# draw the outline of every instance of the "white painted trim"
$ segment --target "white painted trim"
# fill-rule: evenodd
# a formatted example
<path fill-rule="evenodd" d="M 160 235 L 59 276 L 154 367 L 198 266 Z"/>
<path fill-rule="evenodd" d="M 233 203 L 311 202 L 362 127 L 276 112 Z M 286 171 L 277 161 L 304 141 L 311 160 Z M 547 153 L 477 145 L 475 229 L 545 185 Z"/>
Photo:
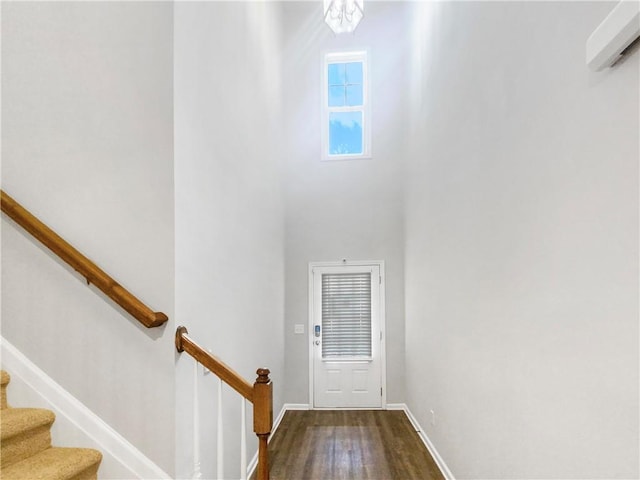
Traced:
<path fill-rule="evenodd" d="M 605 19 L 590 36 L 586 43 L 586 63 L 593 71 L 599 71 L 616 63 L 624 50 L 640 36 L 640 1 L 626 0 L 618 3 Z"/>
<path fill-rule="evenodd" d="M 171 477 L 82 403 L 49 377 L 3 337 L 0 337 L 2 352 L 2 359 L 3 367 L 22 381 L 49 402 L 57 415 L 64 417 L 73 425 L 94 441 L 102 452 L 111 456 L 133 473 L 138 479 L 171 479 Z"/>
<path fill-rule="evenodd" d="M 386 279 L 385 264 L 384 260 L 351 260 L 343 259 L 340 261 L 327 261 L 309 262 L 308 269 L 308 325 L 309 377 L 309 405 L 313 410 L 314 388 L 314 351 L 313 347 L 314 331 L 314 320 L 313 322 L 314 308 L 313 302 L 314 294 L 314 285 L 313 287 L 314 276 L 313 269 L 317 268 L 343 266 L 375 266 L 379 268 L 379 273 L 381 277 L 381 283 L 379 287 L 379 327 L 381 332 L 380 353 L 381 369 L 380 369 L 382 393 L 380 410 L 387 408 L 387 383 L 386 360 Z M 343 408 L 347 410 L 356 408 Z"/>
<path fill-rule="evenodd" d="M 240 464 L 241 476 L 241 480 L 247 480 L 247 448 L 246 441 L 247 443 L 246 434 L 246 411 L 247 401 L 245 397 L 241 397 L 241 441 L 240 445 L 241 447 Z"/>
<path fill-rule="evenodd" d="M 321 266 L 329 262 L 310 262 L 308 268 L 308 310 L 307 325 L 308 334 L 307 338 L 309 343 L 307 344 L 308 352 L 308 363 L 309 373 L 308 377 L 309 393 L 309 404 L 311 408 L 313 408 L 314 390 L 314 349 L 313 345 L 315 332 L 314 331 L 313 316 L 314 318 L 314 305 L 313 301 L 314 297 L 314 291 L 313 266 L 317 265 Z"/>
<path fill-rule="evenodd" d="M 402 403 L 391 403 L 387 404 L 387 410 L 399 410 L 406 411 L 408 408 L 406 404 Z"/>
<path fill-rule="evenodd" d="M 199 366 L 198 362 L 193 362 L 193 440 L 193 469 L 192 480 L 198 480 L 202 479 L 201 463 L 200 456 L 200 413 L 198 383 L 199 375 L 198 377 Z"/>
<path fill-rule="evenodd" d="M 380 321 L 379 325 L 380 331 L 380 349 L 381 371 L 381 387 L 382 389 L 381 408 L 385 410 L 387 403 L 387 376 L 386 367 L 387 363 L 386 350 L 386 279 L 385 262 L 383 261 L 376 262 L 379 267 L 380 282 L 379 289 L 379 311 Z"/>
<path fill-rule="evenodd" d="M 278 424 L 285 412 L 285 410 L 310 410 L 311 408 L 309 404 L 299 404 L 285 403 L 279 417 Z M 275 421 L 274 424 L 275 426 Z"/>
<path fill-rule="evenodd" d="M 455 478 L 443 459 L 440 455 L 431 441 L 419 423 L 406 404 L 402 403 L 387 404 L 387 410 L 399 410 L 404 411 L 405 414 L 429 452 L 446 480 L 455 480 Z"/>
<path fill-rule="evenodd" d="M 217 435 L 216 448 L 217 452 L 216 459 L 216 465 L 217 479 L 224 479 L 224 433 L 223 412 L 222 414 L 223 406 L 223 380 L 218 376 L 217 401 L 217 418 L 216 431 Z"/>

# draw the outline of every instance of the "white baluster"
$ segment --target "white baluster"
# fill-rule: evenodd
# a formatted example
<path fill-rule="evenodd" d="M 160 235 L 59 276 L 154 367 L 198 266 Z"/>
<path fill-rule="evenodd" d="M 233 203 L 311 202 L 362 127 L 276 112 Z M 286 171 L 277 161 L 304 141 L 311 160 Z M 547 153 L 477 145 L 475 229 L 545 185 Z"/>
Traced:
<path fill-rule="evenodd" d="M 240 470 L 241 474 L 240 479 L 245 480 L 247 479 L 247 462 L 246 439 L 246 399 L 243 397 L 241 397 L 241 441 Z"/>
<path fill-rule="evenodd" d="M 224 460 L 223 462 L 224 454 L 224 447 L 223 443 L 224 439 L 223 432 L 223 425 L 222 402 L 222 391 L 223 383 L 221 379 L 219 379 L 218 388 L 218 407 L 217 426 L 218 424 L 217 433 L 217 474 L 216 478 L 219 480 L 223 480 L 224 472 Z"/>
<path fill-rule="evenodd" d="M 193 396 L 193 418 L 194 428 L 193 447 L 194 451 L 193 458 L 193 471 L 192 480 L 201 479 L 202 477 L 200 459 L 200 431 L 199 408 L 198 379 L 198 374 L 199 364 L 194 362 Z"/>

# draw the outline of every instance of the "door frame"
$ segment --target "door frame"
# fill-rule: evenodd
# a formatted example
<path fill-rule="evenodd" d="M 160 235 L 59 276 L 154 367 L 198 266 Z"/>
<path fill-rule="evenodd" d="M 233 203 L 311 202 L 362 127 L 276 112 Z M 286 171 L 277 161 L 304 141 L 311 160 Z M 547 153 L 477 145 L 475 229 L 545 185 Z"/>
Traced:
<path fill-rule="evenodd" d="M 382 394 L 381 397 L 381 405 L 380 409 L 385 410 L 387 406 L 386 363 L 386 322 L 385 265 L 383 260 L 369 261 L 349 261 L 345 259 L 338 261 L 309 262 L 308 271 L 308 335 L 307 335 L 309 355 L 309 409 L 325 409 L 314 406 L 314 347 L 314 320 L 313 316 L 314 312 L 314 306 L 313 269 L 317 267 L 364 266 L 374 266 L 379 267 L 380 276 L 379 297 L 380 353 L 380 369 Z M 334 409 L 354 410 L 358 408 L 347 407 L 345 408 L 331 408 Z M 365 408 L 369 410 L 373 408 Z"/>

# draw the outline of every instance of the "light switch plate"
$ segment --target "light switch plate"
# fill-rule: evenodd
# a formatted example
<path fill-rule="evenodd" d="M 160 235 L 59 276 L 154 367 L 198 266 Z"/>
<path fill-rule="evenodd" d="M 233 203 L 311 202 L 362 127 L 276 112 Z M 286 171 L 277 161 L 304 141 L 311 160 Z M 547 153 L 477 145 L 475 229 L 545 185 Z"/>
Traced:
<path fill-rule="evenodd" d="M 297 334 L 304 334 L 304 324 L 295 324 L 294 327 L 294 333 Z"/>

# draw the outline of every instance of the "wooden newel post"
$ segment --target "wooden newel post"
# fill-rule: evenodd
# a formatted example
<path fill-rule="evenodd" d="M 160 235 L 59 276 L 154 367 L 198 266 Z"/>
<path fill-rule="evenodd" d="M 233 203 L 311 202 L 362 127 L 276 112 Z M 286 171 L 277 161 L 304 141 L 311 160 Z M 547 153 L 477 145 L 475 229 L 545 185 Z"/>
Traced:
<path fill-rule="evenodd" d="M 254 421 L 254 431 L 258 437 L 259 441 L 257 476 L 257 480 L 269 480 L 268 448 L 267 443 L 271 432 L 273 420 L 272 393 L 272 383 L 269 377 L 270 372 L 269 369 L 260 368 L 256 372 L 258 376 L 254 384 L 253 389 Z"/>

